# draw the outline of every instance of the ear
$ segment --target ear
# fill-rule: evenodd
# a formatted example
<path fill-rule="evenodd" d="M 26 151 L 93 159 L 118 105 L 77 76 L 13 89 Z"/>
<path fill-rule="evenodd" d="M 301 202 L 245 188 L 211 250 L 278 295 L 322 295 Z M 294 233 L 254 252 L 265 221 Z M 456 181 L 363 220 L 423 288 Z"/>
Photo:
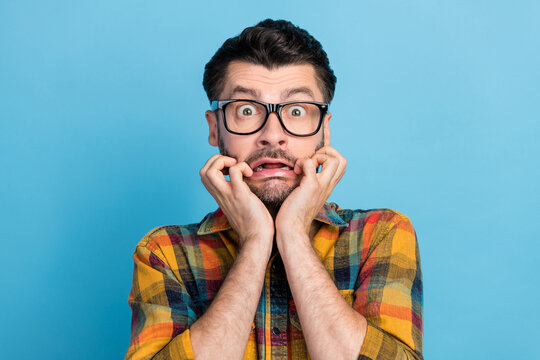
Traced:
<path fill-rule="evenodd" d="M 331 113 L 327 113 L 325 116 L 324 120 L 323 118 L 324 136 L 324 145 L 326 146 L 330 146 L 330 139 L 331 135 L 330 133 L 329 122 L 332 116 L 332 114 Z"/>
<path fill-rule="evenodd" d="M 218 140 L 217 117 L 215 112 L 208 110 L 205 113 L 205 117 L 207 121 L 209 128 L 209 132 L 208 141 L 211 146 L 218 146 Z"/>

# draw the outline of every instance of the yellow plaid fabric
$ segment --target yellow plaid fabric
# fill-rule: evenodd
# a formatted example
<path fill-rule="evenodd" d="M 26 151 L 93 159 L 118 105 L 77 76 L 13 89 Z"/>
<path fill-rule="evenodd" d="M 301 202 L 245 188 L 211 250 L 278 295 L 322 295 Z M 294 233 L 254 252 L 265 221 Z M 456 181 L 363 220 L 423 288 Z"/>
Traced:
<path fill-rule="evenodd" d="M 422 359 L 422 280 L 418 247 L 414 230 L 408 218 L 394 210 L 342 210 L 335 204 L 326 204 L 313 223 L 316 231 L 312 244 L 340 292 L 349 305 L 367 318 L 368 330 L 358 359 Z M 125 359 L 194 359 L 188 329 L 206 310 L 217 293 L 235 259 L 237 234 L 232 230 L 220 209 L 204 218 L 201 223 L 184 226 L 166 226 L 155 229 L 148 233 L 136 247 L 134 258 L 135 265 L 132 290 L 129 297 L 129 303 L 132 309 L 132 326 L 131 343 Z M 279 254 L 274 253 L 268 264 L 262 293 L 255 316 L 244 359 L 309 359 L 299 319 Z"/>

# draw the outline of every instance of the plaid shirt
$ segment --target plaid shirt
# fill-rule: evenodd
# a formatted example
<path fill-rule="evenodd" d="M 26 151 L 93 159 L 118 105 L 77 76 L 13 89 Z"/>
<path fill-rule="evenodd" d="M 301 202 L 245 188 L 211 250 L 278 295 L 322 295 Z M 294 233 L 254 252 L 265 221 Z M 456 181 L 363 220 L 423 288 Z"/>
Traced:
<path fill-rule="evenodd" d="M 408 218 L 393 210 L 383 209 L 366 211 L 339 209 L 336 204 L 326 204 L 313 223 L 317 231 L 311 243 L 347 303 L 367 319 L 368 328 L 359 359 L 422 359 L 422 308 L 423 304 L 421 268 L 415 232 Z M 148 233 L 136 247 L 134 258 L 135 264 L 132 289 L 129 298 L 132 314 L 131 343 L 125 359 L 194 359 L 189 328 L 206 310 L 217 293 L 235 259 L 237 235 L 231 228 L 220 209 L 205 217 L 201 223 L 184 226 L 166 226 L 155 229 Z M 289 288 L 279 253 L 273 253 L 268 264 L 263 288 L 245 353 L 243 359 L 309 359 L 298 315 Z"/>

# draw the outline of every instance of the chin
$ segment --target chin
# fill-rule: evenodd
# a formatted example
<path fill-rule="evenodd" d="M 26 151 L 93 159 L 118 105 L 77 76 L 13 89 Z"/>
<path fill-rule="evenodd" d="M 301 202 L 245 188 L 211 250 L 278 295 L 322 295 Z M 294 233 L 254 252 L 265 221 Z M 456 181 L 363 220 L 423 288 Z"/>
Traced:
<path fill-rule="evenodd" d="M 275 178 L 277 179 L 268 179 L 262 184 L 248 184 L 251 190 L 265 205 L 274 207 L 278 206 L 279 207 L 283 202 L 298 185 L 298 183 L 290 184 L 282 180 Z"/>

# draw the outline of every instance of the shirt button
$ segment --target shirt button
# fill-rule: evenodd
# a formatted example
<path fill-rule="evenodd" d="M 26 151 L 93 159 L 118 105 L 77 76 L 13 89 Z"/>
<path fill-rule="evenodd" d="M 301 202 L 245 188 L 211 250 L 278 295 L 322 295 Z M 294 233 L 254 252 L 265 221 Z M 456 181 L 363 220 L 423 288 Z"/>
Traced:
<path fill-rule="evenodd" d="M 279 328 L 275 327 L 272 329 L 273 334 L 275 335 L 279 335 L 280 333 L 280 332 Z"/>

